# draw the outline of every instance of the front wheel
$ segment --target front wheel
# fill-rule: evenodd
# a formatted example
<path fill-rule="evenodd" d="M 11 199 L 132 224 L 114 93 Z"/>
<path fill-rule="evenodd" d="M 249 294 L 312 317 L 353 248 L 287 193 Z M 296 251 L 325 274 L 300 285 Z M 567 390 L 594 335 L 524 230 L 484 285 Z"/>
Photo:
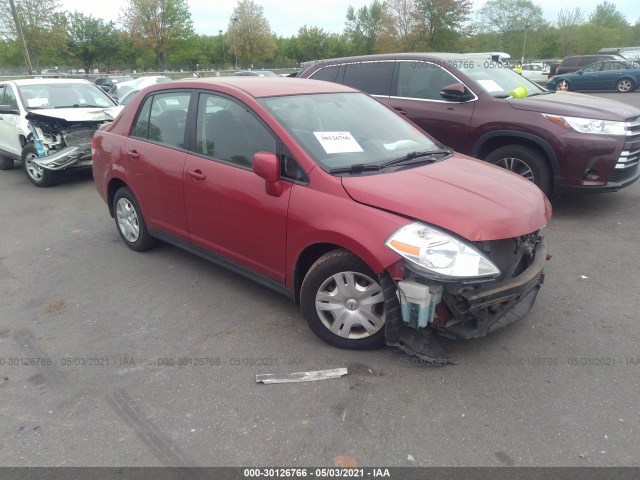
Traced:
<path fill-rule="evenodd" d="M 617 91 L 622 93 L 633 92 L 635 89 L 635 85 L 633 81 L 634 80 L 623 78 L 617 82 L 616 87 Z"/>
<path fill-rule="evenodd" d="M 385 298 L 383 290 L 375 275 L 365 263 L 352 253 L 340 249 L 329 252 L 316 261 L 306 275 L 302 284 L 300 298 L 302 312 L 313 332 L 327 343 L 340 348 L 363 350 L 382 347 L 385 343 Z"/>
<path fill-rule="evenodd" d="M 569 83 L 565 80 L 559 80 L 555 85 L 555 90 L 558 91 L 568 91 L 569 89 Z"/>
<path fill-rule="evenodd" d="M 486 161 L 511 171 L 518 174 L 537 185 L 548 197 L 551 192 L 551 185 L 552 179 L 549 166 L 545 158 L 538 152 L 528 147 L 520 145 L 508 145 L 496 149 L 485 158 Z"/>
<path fill-rule="evenodd" d="M 130 189 L 126 187 L 122 187 L 116 193 L 113 200 L 113 208 L 117 230 L 125 244 L 134 251 L 144 251 L 152 248 L 155 242 L 148 232 L 141 210 L 137 201 Z"/>
<path fill-rule="evenodd" d="M 55 172 L 44 168 L 33 161 L 39 157 L 36 147 L 33 143 L 28 143 L 22 150 L 21 158 L 24 170 L 28 179 L 36 186 L 41 187 L 47 187 L 53 185 L 56 180 Z"/>

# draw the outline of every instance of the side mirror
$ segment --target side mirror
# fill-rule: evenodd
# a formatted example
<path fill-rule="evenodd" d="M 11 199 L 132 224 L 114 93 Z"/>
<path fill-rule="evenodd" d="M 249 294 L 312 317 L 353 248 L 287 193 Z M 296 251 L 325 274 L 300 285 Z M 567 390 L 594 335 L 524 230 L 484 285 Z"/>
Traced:
<path fill-rule="evenodd" d="M 468 93 L 466 88 L 464 84 L 460 83 L 456 83 L 443 87 L 440 93 L 441 97 L 447 100 L 460 101 L 464 101 L 468 100 L 473 97 Z"/>
<path fill-rule="evenodd" d="M 282 194 L 283 186 L 280 177 L 280 163 L 278 157 L 275 153 L 263 152 L 258 152 L 253 155 L 252 168 L 254 173 L 265 180 L 265 188 L 268 195 L 278 197 Z"/>
<path fill-rule="evenodd" d="M 17 109 L 13 108 L 9 105 L 0 105 L 0 114 L 19 115 L 19 111 Z"/>

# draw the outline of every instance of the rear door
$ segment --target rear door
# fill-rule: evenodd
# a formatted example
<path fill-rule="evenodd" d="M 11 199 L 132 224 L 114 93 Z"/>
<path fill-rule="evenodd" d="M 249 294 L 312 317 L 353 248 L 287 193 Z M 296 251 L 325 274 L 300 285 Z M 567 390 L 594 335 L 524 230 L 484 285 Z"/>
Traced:
<path fill-rule="evenodd" d="M 286 182 L 284 191 L 278 197 L 267 195 L 264 180 L 252 171 L 252 160 L 255 153 L 261 151 L 277 153 L 278 147 L 277 139 L 261 120 L 243 104 L 227 96 L 202 91 L 199 95 L 195 131 L 195 149 L 186 156 L 184 181 L 185 201 L 191 242 L 197 246 L 220 255 L 232 261 L 281 283 L 285 282 L 286 227 L 289 198 L 292 184 Z"/>
<path fill-rule="evenodd" d="M 187 90 L 177 90 L 150 95 L 146 98 L 135 122 L 125 147 L 125 160 L 127 164 L 128 182 L 141 207 L 147 226 L 188 242 L 188 232 L 184 198 L 184 187 L 183 176 L 186 153 L 185 144 L 186 120 L 191 91 Z"/>
<path fill-rule="evenodd" d="M 475 99 L 463 102 L 458 102 L 445 100 L 440 94 L 442 88 L 448 85 L 461 82 L 449 72 L 435 63 L 423 61 L 407 61 L 401 60 L 396 62 L 392 91 L 388 104 L 397 111 L 405 115 L 440 142 L 459 151 L 466 151 L 469 130 L 473 115 L 475 104 Z"/>
<path fill-rule="evenodd" d="M 626 63 L 620 61 L 611 60 L 602 62 L 601 78 L 597 88 L 611 90 L 616 88 L 617 82 L 625 76 L 629 76 L 628 68 Z"/>

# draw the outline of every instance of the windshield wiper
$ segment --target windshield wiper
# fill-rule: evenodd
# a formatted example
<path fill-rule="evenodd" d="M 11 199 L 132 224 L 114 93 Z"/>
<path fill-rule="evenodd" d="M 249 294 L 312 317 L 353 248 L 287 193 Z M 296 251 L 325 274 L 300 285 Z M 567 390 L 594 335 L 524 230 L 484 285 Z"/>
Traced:
<path fill-rule="evenodd" d="M 367 171 L 377 171 L 381 169 L 381 166 L 376 164 L 364 164 L 358 163 L 360 164 L 355 164 L 345 167 L 339 167 L 330 169 L 329 173 L 333 174 L 348 173 L 359 173 Z"/>
<path fill-rule="evenodd" d="M 453 151 L 446 149 L 437 150 L 415 151 L 396 159 L 391 160 L 381 164 L 382 168 L 395 165 L 408 165 L 417 163 L 432 162 L 437 159 L 433 157 L 451 156 Z"/>
<path fill-rule="evenodd" d="M 105 108 L 98 105 L 88 104 L 75 104 L 71 105 L 56 106 L 55 109 L 70 108 Z"/>

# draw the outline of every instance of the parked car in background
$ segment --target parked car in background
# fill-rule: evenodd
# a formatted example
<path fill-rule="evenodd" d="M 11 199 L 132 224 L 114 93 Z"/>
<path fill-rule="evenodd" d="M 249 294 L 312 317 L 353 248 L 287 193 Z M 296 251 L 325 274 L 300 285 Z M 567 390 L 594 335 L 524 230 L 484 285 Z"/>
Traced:
<path fill-rule="evenodd" d="M 533 62 L 529 63 L 522 64 L 522 70 L 521 75 L 526 78 L 534 82 L 541 83 L 546 83 L 549 78 L 549 74 L 550 70 L 548 66 L 537 62 Z"/>
<path fill-rule="evenodd" d="M 584 68 L 573 73 L 557 75 L 547 82 L 547 88 L 554 90 L 573 91 L 596 90 L 616 90 L 622 93 L 627 93 L 632 92 L 640 86 L 640 67 L 637 63 L 617 60 L 607 60 L 609 61 L 596 62 L 591 64 Z"/>
<path fill-rule="evenodd" d="M 94 83 L 107 92 L 115 85 L 123 82 L 133 80 L 133 77 L 126 75 L 109 75 L 107 76 L 99 77 L 95 79 Z"/>
<path fill-rule="evenodd" d="M 265 77 L 277 77 L 278 75 L 271 71 L 265 70 L 248 70 L 246 71 L 238 71 L 234 73 L 233 72 L 233 76 L 244 76 Z"/>
<path fill-rule="evenodd" d="M 105 92 L 87 80 L 71 79 L 27 79 L 0 82 L 0 170 L 12 169 L 16 160 L 21 161 L 28 179 L 36 186 L 45 187 L 54 184 L 61 171 L 72 168 L 86 167 L 91 165 L 90 145 L 93 134 L 99 126 L 112 120 L 121 109 Z"/>
<path fill-rule="evenodd" d="M 613 60 L 626 61 L 625 58 L 617 54 L 594 54 L 590 55 L 582 55 L 568 56 L 563 58 L 553 74 L 558 75 L 575 72 L 593 63 L 608 60 Z"/>
<path fill-rule="evenodd" d="M 600 49 L 598 53 L 603 53 L 616 54 L 624 57 L 627 61 L 634 62 L 640 62 L 640 46 L 636 47 L 610 48 Z"/>
<path fill-rule="evenodd" d="M 614 191 L 629 185 L 640 177 L 638 151 L 640 147 L 640 109 L 614 101 L 582 95 L 550 92 L 482 54 L 446 54 L 409 53 L 351 57 L 309 62 L 298 77 L 326 80 L 348 85 L 363 90 L 411 120 L 442 143 L 458 151 L 514 171 L 532 181 L 548 194 Z"/>
<path fill-rule="evenodd" d="M 137 89 L 130 90 L 128 91 L 118 99 L 118 103 L 121 105 L 125 105 L 131 101 L 131 100 L 140 90 L 136 88 Z"/>
<path fill-rule="evenodd" d="M 131 90 L 139 90 L 147 86 L 159 83 L 163 83 L 171 81 L 171 78 L 163 75 L 159 75 L 157 76 L 144 76 L 135 79 L 114 84 L 108 93 L 115 99 L 118 100 Z"/>
<path fill-rule="evenodd" d="M 518 176 L 451 151 L 366 94 L 341 85 L 300 79 L 228 78 L 186 79 L 149 87 L 137 94 L 113 122 L 97 131 L 92 142 L 95 184 L 125 245 L 136 251 L 148 250 L 158 238 L 232 269 L 297 301 L 312 330 L 327 343 L 342 348 L 367 349 L 391 344 L 435 362 L 445 360 L 432 335 L 436 331 L 454 338 L 477 338 L 526 316 L 541 286 L 547 251 L 542 230 L 552 214 L 549 202 L 538 188 Z"/>
<path fill-rule="evenodd" d="M 44 77 L 55 78 L 65 77 L 66 73 L 60 71 L 56 68 L 46 68 L 42 70 L 41 71 L 40 75 Z"/>

